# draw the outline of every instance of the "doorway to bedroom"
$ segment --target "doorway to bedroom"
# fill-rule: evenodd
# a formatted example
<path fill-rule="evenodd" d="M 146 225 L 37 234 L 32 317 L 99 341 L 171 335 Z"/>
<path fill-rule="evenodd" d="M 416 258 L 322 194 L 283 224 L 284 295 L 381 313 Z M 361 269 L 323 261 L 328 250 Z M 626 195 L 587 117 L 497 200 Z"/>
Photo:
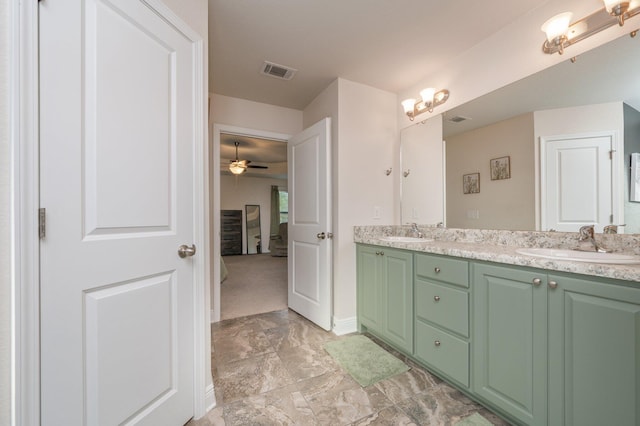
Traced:
<path fill-rule="evenodd" d="M 288 236 L 287 147 L 286 141 L 248 135 L 241 132 L 225 131 L 220 133 L 220 189 L 219 193 L 220 239 L 220 321 L 255 314 L 287 309 L 287 240 Z"/>

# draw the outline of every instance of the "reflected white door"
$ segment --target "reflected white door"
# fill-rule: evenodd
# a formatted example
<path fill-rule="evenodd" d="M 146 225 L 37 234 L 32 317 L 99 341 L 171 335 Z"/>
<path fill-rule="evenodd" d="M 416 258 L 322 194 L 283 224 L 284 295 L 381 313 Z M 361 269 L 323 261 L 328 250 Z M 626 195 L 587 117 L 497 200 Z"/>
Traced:
<path fill-rule="evenodd" d="M 41 205 L 47 212 L 47 236 L 41 243 L 41 413 L 43 425 L 106 425 L 127 424 L 182 425 L 193 416 L 194 380 L 194 259 L 178 257 L 178 247 L 194 241 L 194 176 L 195 114 L 194 49 L 192 42 L 150 5 L 160 3 L 134 0 L 72 0 L 61 2 L 43 2 L 40 8 L 41 90 Z"/>
<path fill-rule="evenodd" d="M 289 205 L 288 221 L 289 225 L 288 274 L 288 301 L 289 307 L 326 330 L 331 330 L 332 296 L 332 255 L 331 190 L 330 135 L 331 123 L 330 118 L 325 118 L 289 140 L 288 149 Z"/>
<path fill-rule="evenodd" d="M 577 232 L 581 226 L 595 224 L 597 232 L 602 232 L 602 228 L 612 222 L 613 207 L 612 192 L 612 135 L 593 135 L 595 136 L 541 138 L 542 178 L 541 193 L 542 229 L 570 232 Z"/>

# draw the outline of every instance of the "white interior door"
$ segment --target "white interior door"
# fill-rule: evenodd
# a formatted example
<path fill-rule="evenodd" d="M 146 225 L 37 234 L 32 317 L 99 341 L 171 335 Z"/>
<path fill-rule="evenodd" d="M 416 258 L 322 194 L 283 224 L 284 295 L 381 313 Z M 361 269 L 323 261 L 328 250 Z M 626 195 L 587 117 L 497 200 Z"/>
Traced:
<path fill-rule="evenodd" d="M 183 425 L 194 413 L 194 258 L 179 258 L 178 246 L 194 242 L 194 149 L 197 132 L 194 117 L 197 104 L 193 42 L 163 17 L 162 10 L 154 10 L 150 3 L 136 0 L 72 0 L 61 2 L 43 2 L 40 10 L 41 88 L 41 205 L 47 212 L 47 235 L 41 243 L 41 416 L 43 425 L 109 425 L 124 424 Z"/>
<path fill-rule="evenodd" d="M 326 330 L 331 330 L 332 296 L 332 255 L 331 190 L 330 135 L 331 123 L 330 118 L 325 118 L 289 140 L 288 151 L 289 198 L 288 287 L 288 306 Z"/>
<path fill-rule="evenodd" d="M 577 232 L 580 226 L 595 224 L 597 232 L 602 232 L 603 227 L 613 222 L 612 173 L 612 135 L 596 135 L 580 137 L 555 137 L 541 140 L 542 178 L 541 192 L 542 214 L 542 230 L 553 229 L 558 231 Z"/>

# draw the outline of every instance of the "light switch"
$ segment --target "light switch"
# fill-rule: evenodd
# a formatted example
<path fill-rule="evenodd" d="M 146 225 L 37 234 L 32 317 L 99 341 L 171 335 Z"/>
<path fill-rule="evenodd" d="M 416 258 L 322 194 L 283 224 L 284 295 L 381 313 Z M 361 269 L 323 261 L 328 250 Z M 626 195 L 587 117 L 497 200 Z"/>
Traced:
<path fill-rule="evenodd" d="M 467 219 L 479 219 L 479 210 L 467 210 Z"/>
<path fill-rule="evenodd" d="M 381 217 L 381 208 L 378 206 L 374 206 L 373 211 L 373 219 L 380 219 Z"/>

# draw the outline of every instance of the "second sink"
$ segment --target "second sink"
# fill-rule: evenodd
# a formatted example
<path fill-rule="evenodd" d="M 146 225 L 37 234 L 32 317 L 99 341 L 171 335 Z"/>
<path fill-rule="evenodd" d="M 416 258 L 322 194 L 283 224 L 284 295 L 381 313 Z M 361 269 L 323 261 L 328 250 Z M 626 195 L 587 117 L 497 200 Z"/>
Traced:
<path fill-rule="evenodd" d="M 555 260 L 567 260 L 580 262 L 614 264 L 640 264 L 640 256 L 627 255 L 616 253 L 604 253 L 566 249 L 536 248 L 524 248 L 515 250 L 519 254 Z"/>
<path fill-rule="evenodd" d="M 389 242 L 404 243 L 422 243 L 433 242 L 434 240 L 432 239 L 412 237 L 398 236 L 386 236 L 377 238 L 381 241 Z"/>

